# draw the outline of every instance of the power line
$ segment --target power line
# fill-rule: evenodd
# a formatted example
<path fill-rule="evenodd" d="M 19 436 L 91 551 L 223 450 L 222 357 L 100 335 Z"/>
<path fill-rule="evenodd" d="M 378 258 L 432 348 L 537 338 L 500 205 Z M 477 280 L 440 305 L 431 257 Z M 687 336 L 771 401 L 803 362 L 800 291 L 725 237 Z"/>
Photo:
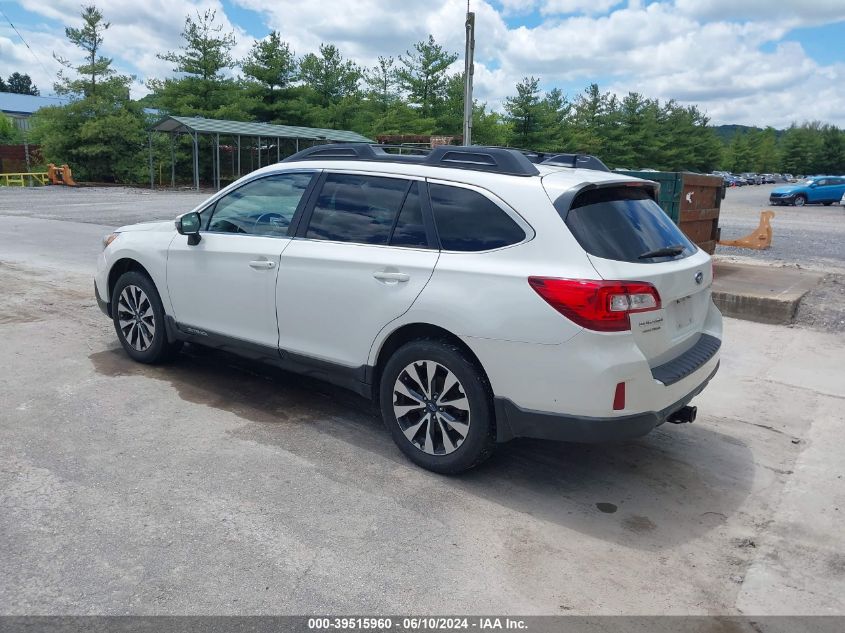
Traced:
<path fill-rule="evenodd" d="M 24 38 L 2 9 L 0 7 L 0 12 L 30 52 L 36 61 L 42 68 L 47 75 L 48 75 L 49 77 L 50 73 L 44 65 Z"/>

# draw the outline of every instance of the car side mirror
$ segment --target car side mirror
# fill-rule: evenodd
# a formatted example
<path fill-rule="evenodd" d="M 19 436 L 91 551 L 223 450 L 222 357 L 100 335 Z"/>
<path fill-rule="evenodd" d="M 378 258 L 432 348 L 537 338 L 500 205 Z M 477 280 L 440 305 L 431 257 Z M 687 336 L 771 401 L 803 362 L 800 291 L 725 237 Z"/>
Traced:
<path fill-rule="evenodd" d="M 201 218 L 197 212 L 190 212 L 177 218 L 175 222 L 176 229 L 179 234 L 188 236 L 188 245 L 195 246 L 201 241 L 200 231 L 201 223 Z"/>

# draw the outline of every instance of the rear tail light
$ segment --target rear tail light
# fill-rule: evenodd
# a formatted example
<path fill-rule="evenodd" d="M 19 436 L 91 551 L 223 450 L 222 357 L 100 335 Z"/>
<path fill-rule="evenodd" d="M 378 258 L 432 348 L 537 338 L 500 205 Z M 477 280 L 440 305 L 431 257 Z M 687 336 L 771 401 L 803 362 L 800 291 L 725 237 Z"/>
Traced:
<path fill-rule="evenodd" d="M 661 305 L 660 297 L 655 287 L 645 282 L 605 281 L 528 277 L 529 284 L 553 308 L 577 324 L 592 330 L 606 332 L 616 332 L 630 330 L 629 314 L 660 309 Z"/>

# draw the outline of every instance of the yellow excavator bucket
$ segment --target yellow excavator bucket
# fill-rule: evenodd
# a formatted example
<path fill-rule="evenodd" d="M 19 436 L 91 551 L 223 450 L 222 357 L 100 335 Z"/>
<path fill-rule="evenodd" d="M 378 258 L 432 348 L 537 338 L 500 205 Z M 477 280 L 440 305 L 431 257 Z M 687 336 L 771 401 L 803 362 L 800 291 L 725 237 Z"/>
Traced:
<path fill-rule="evenodd" d="M 735 240 L 720 240 L 717 244 L 728 246 L 760 250 L 764 250 L 770 247 L 772 242 L 773 232 L 771 225 L 771 219 L 776 215 L 772 210 L 761 211 L 760 222 L 757 228 L 751 234 Z"/>

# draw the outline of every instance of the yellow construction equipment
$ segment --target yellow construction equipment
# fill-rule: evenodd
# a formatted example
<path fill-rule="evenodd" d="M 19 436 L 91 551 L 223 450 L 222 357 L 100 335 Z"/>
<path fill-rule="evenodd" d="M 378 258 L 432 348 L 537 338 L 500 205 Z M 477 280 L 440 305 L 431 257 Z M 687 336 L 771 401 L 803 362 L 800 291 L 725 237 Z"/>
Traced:
<path fill-rule="evenodd" d="M 772 210 L 761 211 L 760 223 L 757 228 L 747 236 L 734 240 L 720 240 L 717 244 L 729 246 L 759 250 L 763 250 L 767 249 L 771 246 L 773 234 L 771 223 L 771 219 L 776 215 Z"/>
<path fill-rule="evenodd" d="M 48 166 L 48 172 L 47 172 L 50 182 L 55 185 L 77 186 L 77 185 L 72 176 L 71 170 L 68 165 L 64 164 L 57 168 L 54 164 L 50 163 Z"/>
<path fill-rule="evenodd" d="M 21 173 L 0 173 L 0 186 L 17 186 L 44 185 L 48 184 L 48 174 L 44 172 L 25 172 Z"/>

